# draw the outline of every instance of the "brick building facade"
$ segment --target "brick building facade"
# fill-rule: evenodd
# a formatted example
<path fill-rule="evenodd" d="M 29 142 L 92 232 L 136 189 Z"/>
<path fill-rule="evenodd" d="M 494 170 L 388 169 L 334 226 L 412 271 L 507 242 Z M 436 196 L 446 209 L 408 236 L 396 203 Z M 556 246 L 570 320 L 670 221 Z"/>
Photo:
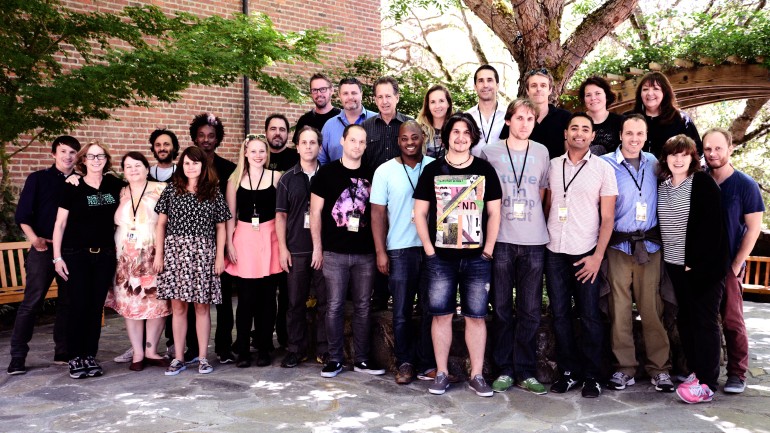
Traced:
<path fill-rule="evenodd" d="M 189 123 L 195 114 L 206 111 L 214 113 L 222 119 L 225 127 L 225 138 L 218 153 L 231 160 L 235 160 L 238 145 L 245 134 L 244 97 L 244 85 L 240 80 L 229 87 L 193 87 L 186 90 L 177 102 L 170 104 L 160 104 L 153 108 L 134 107 L 114 111 L 114 119 L 106 121 L 92 121 L 70 133 L 84 143 L 96 138 L 108 144 L 116 161 L 128 150 L 140 150 L 152 161 L 148 140 L 150 132 L 157 127 L 169 128 L 178 135 L 182 149 L 190 144 Z M 354 1 L 350 0 L 244 0 L 249 2 L 249 12 L 262 12 L 269 15 L 278 30 L 289 31 L 323 27 L 339 36 L 338 41 L 321 47 L 325 66 L 341 66 L 343 62 L 361 55 L 380 56 L 381 45 L 379 0 Z M 263 133 L 264 118 L 272 112 L 282 112 L 293 122 L 313 105 L 311 100 L 302 105 L 292 104 L 280 97 L 270 96 L 250 83 L 249 131 L 253 133 Z M 184 11 L 203 17 L 214 15 L 228 17 L 243 10 L 242 0 L 211 0 L 204 2 L 189 0 L 152 0 L 152 3 L 168 13 Z M 13 158 L 11 172 L 13 186 L 21 187 L 28 173 L 51 165 L 50 143 L 37 143 Z M 136 1 L 116 0 L 63 0 L 65 6 L 82 12 L 93 11 L 107 12 L 120 10 L 127 5 L 135 5 Z M 316 63 L 273 67 L 267 71 L 278 74 L 288 72 L 309 76 L 325 67 Z"/>

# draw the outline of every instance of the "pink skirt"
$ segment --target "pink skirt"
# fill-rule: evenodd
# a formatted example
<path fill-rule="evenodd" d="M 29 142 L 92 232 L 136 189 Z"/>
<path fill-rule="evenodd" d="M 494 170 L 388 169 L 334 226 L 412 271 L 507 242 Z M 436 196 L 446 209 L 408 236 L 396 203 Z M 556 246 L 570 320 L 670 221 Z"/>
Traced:
<path fill-rule="evenodd" d="M 233 242 L 237 255 L 237 263 L 231 263 L 227 258 L 225 271 L 232 276 L 254 279 L 264 277 L 282 272 L 279 259 L 279 250 L 275 225 L 275 220 L 260 223 L 258 231 L 253 229 L 250 223 L 238 221 L 233 236 Z"/>

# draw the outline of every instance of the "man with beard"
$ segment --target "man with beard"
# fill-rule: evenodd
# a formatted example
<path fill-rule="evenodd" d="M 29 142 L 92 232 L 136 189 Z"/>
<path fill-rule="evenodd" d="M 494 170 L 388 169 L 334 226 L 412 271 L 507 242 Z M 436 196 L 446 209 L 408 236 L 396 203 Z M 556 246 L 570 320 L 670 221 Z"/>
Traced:
<path fill-rule="evenodd" d="M 343 154 L 341 142 L 343 132 L 348 125 L 353 124 L 361 125 L 365 120 L 377 113 L 375 113 L 367 110 L 362 104 L 362 85 L 360 81 L 352 77 L 342 79 L 339 84 L 339 98 L 344 109 L 336 116 L 328 120 L 322 129 L 322 141 L 323 145 L 320 151 L 318 159 L 319 163 L 323 165 L 341 158 Z"/>
<path fill-rule="evenodd" d="M 170 179 L 176 169 L 176 165 L 172 162 L 177 158 L 180 148 L 177 136 L 172 131 L 165 129 L 156 129 L 150 136 L 149 141 L 151 146 L 150 149 L 158 163 L 150 168 L 150 178 L 157 181 L 166 182 Z"/>
<path fill-rule="evenodd" d="M 310 77 L 310 93 L 314 103 L 315 107 L 301 116 L 297 121 L 292 141 L 296 146 L 299 142 L 299 133 L 304 126 L 310 126 L 315 128 L 320 131 L 328 120 L 338 115 L 341 110 L 331 104 L 331 100 L 334 90 L 333 85 L 327 76 L 321 73 L 317 73 Z"/>
<path fill-rule="evenodd" d="M 286 117 L 282 114 L 274 113 L 267 117 L 265 121 L 266 140 L 269 146 L 270 153 L 269 164 L 269 169 L 284 172 L 293 167 L 299 162 L 299 156 L 296 149 L 287 147 L 288 137 L 289 123 Z"/>

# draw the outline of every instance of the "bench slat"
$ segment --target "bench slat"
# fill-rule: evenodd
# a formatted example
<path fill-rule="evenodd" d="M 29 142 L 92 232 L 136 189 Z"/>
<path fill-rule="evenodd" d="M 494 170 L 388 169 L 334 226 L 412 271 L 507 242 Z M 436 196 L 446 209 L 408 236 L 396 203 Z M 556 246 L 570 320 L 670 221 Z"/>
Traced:
<path fill-rule="evenodd" d="M 4 288 L 8 287 L 6 275 L 6 271 L 5 260 L 6 252 L 0 248 L 0 288 Z M 8 254 L 12 254 L 12 251 L 8 251 Z"/>
<path fill-rule="evenodd" d="M 11 287 L 17 287 L 21 286 L 18 281 L 16 270 L 16 261 L 14 257 L 13 251 L 8 251 L 8 265 L 11 283 Z"/>

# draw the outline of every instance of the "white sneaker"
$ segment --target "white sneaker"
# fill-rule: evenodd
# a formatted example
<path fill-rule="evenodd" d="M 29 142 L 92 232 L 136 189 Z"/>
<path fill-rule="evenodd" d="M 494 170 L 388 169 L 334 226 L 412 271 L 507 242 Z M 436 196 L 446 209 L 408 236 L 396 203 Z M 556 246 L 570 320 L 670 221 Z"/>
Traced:
<path fill-rule="evenodd" d="M 117 363 L 125 363 L 132 362 L 133 360 L 133 355 L 134 353 L 133 348 L 130 348 L 127 350 L 122 354 L 114 358 L 113 361 Z"/>

